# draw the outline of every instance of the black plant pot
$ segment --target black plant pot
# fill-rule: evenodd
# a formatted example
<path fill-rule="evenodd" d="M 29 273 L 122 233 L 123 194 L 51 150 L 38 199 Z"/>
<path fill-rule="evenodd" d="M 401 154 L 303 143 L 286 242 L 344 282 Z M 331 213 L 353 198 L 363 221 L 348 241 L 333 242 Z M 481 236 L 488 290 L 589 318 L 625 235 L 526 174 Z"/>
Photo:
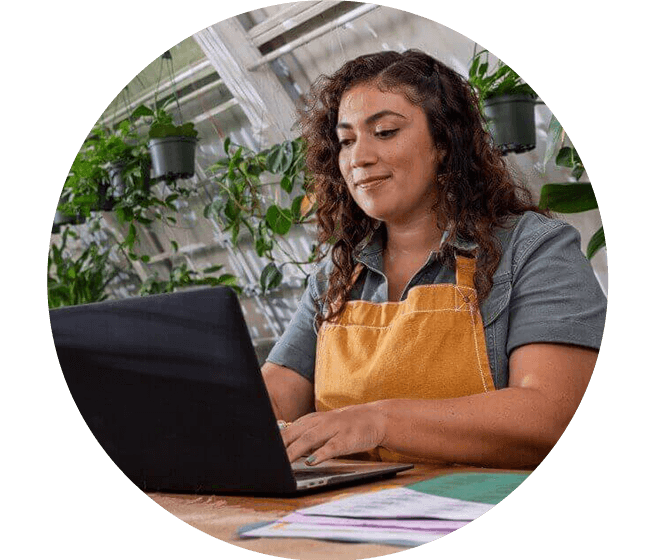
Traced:
<path fill-rule="evenodd" d="M 124 162 L 120 161 L 109 164 L 108 168 L 108 172 L 110 180 L 110 188 L 107 193 L 112 198 L 118 198 L 122 196 L 126 187 L 122 177 L 122 173 L 126 166 Z"/>
<path fill-rule="evenodd" d="M 195 151 L 197 142 L 197 138 L 187 137 L 168 137 L 164 138 L 154 138 L 149 141 L 149 149 L 152 161 L 152 166 L 154 173 L 154 179 L 159 180 L 170 180 L 191 178 L 195 172 Z"/>
<path fill-rule="evenodd" d="M 64 226 L 69 225 L 79 225 L 85 222 L 84 216 L 71 216 L 64 213 L 59 210 L 56 210 L 52 226 L 51 233 L 54 234 L 59 233 Z"/>
<path fill-rule="evenodd" d="M 94 209 L 97 211 L 111 211 L 114 209 L 115 203 L 116 198 L 114 194 L 114 189 L 112 185 L 106 184 L 99 184 L 98 196 L 99 198 L 98 202 L 98 206 Z"/>
<path fill-rule="evenodd" d="M 511 152 L 521 153 L 535 149 L 536 142 L 534 107 L 536 103 L 535 98 L 525 95 L 505 95 L 486 99 L 484 103 L 484 110 L 494 142 L 501 150 L 504 155 Z"/>

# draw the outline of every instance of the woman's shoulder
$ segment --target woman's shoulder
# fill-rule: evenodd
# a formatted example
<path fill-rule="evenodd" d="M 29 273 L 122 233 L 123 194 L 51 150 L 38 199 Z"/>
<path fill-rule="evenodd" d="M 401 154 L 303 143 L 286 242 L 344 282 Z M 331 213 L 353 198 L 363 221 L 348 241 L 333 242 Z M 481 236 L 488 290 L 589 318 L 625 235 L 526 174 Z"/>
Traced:
<path fill-rule="evenodd" d="M 551 253 L 572 244 L 580 252 L 580 235 L 575 228 L 561 219 L 550 217 L 534 211 L 527 211 L 521 215 L 513 217 L 502 227 L 497 229 L 495 233 L 502 247 L 502 254 L 501 261 L 496 274 L 501 274 L 507 271 L 514 272 L 531 255 L 540 248 L 544 247 L 546 252 Z"/>
<path fill-rule="evenodd" d="M 577 231 L 573 227 L 566 222 L 560 219 L 547 216 L 538 212 L 531 211 L 527 211 L 520 215 L 511 217 L 505 225 L 506 226 L 497 229 L 496 234 L 502 243 L 514 244 L 529 243 L 533 243 L 537 240 L 561 231 Z"/>
<path fill-rule="evenodd" d="M 308 278 L 308 286 L 315 296 L 317 297 L 325 292 L 328 287 L 329 278 L 333 270 L 334 266 L 332 259 L 329 252 L 319 261 L 315 264 Z"/>

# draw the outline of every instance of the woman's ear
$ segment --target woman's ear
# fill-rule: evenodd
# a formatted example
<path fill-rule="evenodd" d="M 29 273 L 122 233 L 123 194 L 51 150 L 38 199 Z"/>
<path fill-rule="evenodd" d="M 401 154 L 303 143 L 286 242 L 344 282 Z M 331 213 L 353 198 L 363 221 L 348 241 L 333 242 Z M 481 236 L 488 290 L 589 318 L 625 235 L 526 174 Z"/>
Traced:
<path fill-rule="evenodd" d="M 447 151 L 444 147 L 436 146 L 436 164 L 437 174 L 441 174 L 443 171 L 443 165 L 446 159 Z"/>

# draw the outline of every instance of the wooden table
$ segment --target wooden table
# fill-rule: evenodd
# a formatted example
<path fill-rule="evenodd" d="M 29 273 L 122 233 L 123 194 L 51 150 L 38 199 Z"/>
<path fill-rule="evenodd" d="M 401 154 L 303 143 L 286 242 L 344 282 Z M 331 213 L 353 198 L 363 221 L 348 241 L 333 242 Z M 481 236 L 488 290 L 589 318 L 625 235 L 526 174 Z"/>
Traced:
<path fill-rule="evenodd" d="M 346 543 L 300 538 L 240 538 L 236 532 L 241 526 L 256 522 L 274 521 L 301 508 L 312 506 L 326 501 L 355 494 L 395 487 L 409 484 L 444 474 L 456 472 L 504 472 L 491 469 L 482 469 L 467 467 L 443 467 L 417 464 L 414 469 L 397 474 L 394 478 L 293 498 L 275 498 L 217 495 L 200 495 L 157 493 L 147 493 L 154 501 L 181 520 L 210 535 L 237 546 L 262 553 L 281 557 L 305 560 L 328 559 L 338 560 L 368 558 L 397 552 L 404 549 L 395 546 L 364 543 Z"/>

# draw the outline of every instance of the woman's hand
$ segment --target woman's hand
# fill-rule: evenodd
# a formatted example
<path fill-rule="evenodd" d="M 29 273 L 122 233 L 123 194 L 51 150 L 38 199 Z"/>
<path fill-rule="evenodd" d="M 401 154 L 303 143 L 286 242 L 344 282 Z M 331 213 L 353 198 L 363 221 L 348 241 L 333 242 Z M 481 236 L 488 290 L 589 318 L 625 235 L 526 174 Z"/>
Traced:
<path fill-rule="evenodd" d="M 310 413 L 300 418 L 282 430 L 281 434 L 286 447 L 289 460 L 294 461 L 304 455 L 309 455 L 306 464 L 315 465 L 335 457 L 370 450 L 380 445 L 385 438 L 386 430 L 386 418 L 372 402 L 324 412 Z"/>

